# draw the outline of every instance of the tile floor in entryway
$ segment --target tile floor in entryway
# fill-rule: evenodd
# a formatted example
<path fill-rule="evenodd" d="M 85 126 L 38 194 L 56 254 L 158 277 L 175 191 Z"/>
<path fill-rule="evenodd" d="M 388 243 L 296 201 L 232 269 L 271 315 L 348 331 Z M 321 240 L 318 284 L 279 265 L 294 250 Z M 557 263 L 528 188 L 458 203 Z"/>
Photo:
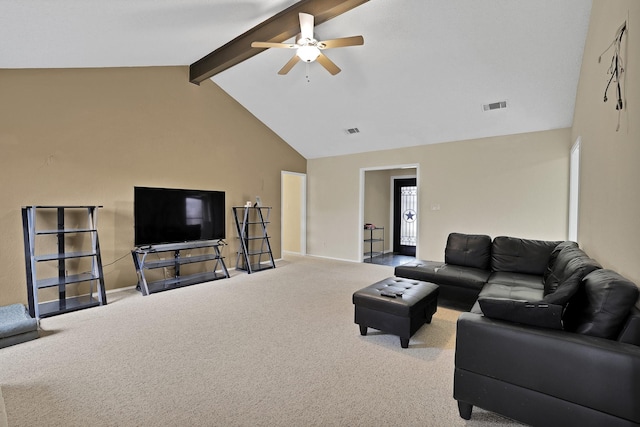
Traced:
<path fill-rule="evenodd" d="M 396 266 L 404 264 L 416 260 L 416 258 L 411 256 L 402 255 L 393 253 L 384 253 L 386 254 L 376 256 L 372 258 L 367 258 L 363 261 L 366 263 L 370 263 L 382 265 Z"/>

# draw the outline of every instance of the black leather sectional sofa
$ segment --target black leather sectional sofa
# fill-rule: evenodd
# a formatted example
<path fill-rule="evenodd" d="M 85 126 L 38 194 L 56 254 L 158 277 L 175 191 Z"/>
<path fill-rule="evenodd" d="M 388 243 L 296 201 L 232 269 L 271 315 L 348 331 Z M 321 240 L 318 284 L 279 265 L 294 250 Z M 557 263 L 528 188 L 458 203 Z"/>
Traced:
<path fill-rule="evenodd" d="M 454 397 L 457 401 L 461 418 L 470 419 L 474 405 L 531 425 L 548 426 L 640 426 L 640 304 L 638 287 L 614 271 L 604 269 L 573 242 L 530 240 L 503 236 L 492 239 L 488 236 L 453 233 L 448 237 L 444 262 L 420 261 L 396 267 L 395 275 L 439 284 L 441 301 L 470 309 L 458 317 L 454 381 Z"/>

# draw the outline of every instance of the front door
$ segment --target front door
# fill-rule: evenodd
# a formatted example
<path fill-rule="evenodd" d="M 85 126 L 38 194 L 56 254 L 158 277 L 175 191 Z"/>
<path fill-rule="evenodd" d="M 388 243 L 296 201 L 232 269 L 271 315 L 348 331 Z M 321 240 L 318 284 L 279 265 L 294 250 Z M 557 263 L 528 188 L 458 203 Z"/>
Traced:
<path fill-rule="evenodd" d="M 411 256 L 415 256 L 416 252 L 417 234 L 417 187 L 416 178 L 394 179 L 394 210 L 393 249 L 394 253 Z"/>

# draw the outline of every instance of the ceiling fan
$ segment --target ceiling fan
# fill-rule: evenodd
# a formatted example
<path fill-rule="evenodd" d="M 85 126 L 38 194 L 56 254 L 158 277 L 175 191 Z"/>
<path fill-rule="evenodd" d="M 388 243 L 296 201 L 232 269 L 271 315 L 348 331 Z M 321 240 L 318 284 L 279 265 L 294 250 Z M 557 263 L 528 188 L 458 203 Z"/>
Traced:
<path fill-rule="evenodd" d="M 342 70 L 325 55 L 321 51 L 325 49 L 351 46 L 364 45 L 364 38 L 361 36 L 355 36 L 322 41 L 316 40 L 313 35 L 314 21 L 314 16 L 306 13 L 299 13 L 300 26 L 301 32 L 297 37 L 294 44 L 267 42 L 254 42 L 250 45 L 255 48 L 281 48 L 296 49 L 296 53 L 277 74 L 285 75 L 301 60 L 309 63 L 317 60 L 330 74 L 335 75 Z"/>

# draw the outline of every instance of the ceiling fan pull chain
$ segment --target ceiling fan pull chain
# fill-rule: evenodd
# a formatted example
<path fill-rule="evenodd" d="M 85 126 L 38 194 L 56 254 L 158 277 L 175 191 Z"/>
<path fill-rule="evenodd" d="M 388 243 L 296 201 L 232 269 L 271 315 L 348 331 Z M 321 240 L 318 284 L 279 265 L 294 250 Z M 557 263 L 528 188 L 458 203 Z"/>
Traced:
<path fill-rule="evenodd" d="M 310 83 L 309 72 L 309 62 L 307 62 L 306 65 L 306 75 L 307 83 Z"/>

